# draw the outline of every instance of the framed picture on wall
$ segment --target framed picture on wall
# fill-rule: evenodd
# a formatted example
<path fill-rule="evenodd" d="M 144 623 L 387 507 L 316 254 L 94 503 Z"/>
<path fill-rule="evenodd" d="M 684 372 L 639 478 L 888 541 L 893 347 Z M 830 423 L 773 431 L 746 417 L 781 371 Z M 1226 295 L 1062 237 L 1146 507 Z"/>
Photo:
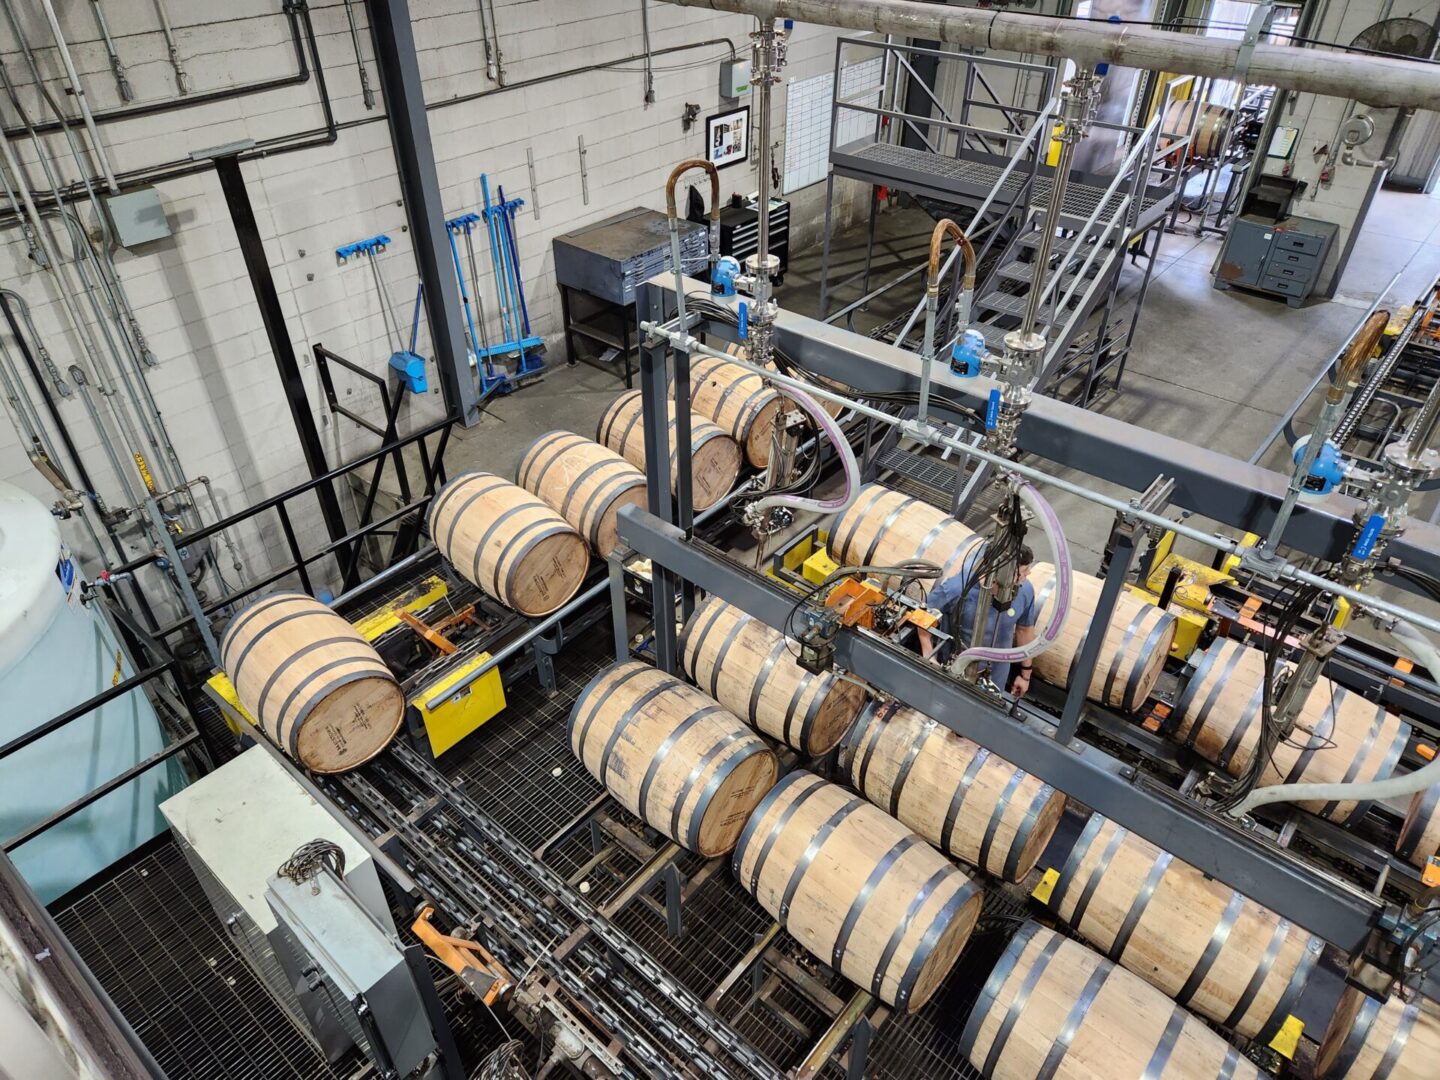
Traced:
<path fill-rule="evenodd" d="M 723 168 L 743 162 L 748 158 L 748 149 L 750 106 L 743 106 L 707 117 L 705 129 L 706 157 L 717 168 Z"/>

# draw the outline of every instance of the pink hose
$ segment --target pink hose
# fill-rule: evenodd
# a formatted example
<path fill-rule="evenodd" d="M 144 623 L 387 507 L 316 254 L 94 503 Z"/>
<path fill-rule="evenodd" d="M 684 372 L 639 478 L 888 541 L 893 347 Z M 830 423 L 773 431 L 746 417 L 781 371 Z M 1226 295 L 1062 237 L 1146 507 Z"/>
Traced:
<path fill-rule="evenodd" d="M 752 506 L 759 512 L 775 506 L 785 506 L 822 513 L 837 513 L 848 509 L 858 496 L 861 485 L 858 465 L 852 448 L 835 420 L 809 395 L 793 387 L 786 387 L 785 394 L 806 411 L 829 439 L 841 459 L 846 485 L 842 495 L 832 499 L 817 499 L 794 495 L 772 495 L 757 500 Z M 817 443 L 816 454 L 820 450 Z"/>

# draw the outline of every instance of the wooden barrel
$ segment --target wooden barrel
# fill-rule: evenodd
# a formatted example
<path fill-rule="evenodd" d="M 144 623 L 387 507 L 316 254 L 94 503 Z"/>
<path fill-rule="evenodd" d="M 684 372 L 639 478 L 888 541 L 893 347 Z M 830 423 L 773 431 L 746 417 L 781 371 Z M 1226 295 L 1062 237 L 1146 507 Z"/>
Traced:
<path fill-rule="evenodd" d="M 831 557 L 841 565 L 892 565 L 920 558 L 942 566 L 941 582 L 959 572 L 966 555 L 983 542 L 983 538 L 943 512 L 925 503 L 879 484 L 869 484 L 863 488 L 850 508 L 836 517 L 829 531 L 828 547 Z M 895 586 L 896 578 L 885 579 L 890 588 Z"/>
<path fill-rule="evenodd" d="M 866 697 L 863 687 L 830 673 L 817 675 L 800 668 L 784 635 L 735 607 L 713 596 L 697 609 L 683 630 L 680 645 L 684 669 L 697 686 L 763 733 L 814 757 L 826 754 L 837 745 L 853 723 Z"/>
<path fill-rule="evenodd" d="M 773 427 L 781 407 L 780 394 L 761 377 L 734 363 L 715 357 L 693 357 L 691 367 L 691 408 L 718 425 L 741 445 L 749 463 L 757 467 L 768 465 Z"/>
<path fill-rule="evenodd" d="M 928 1000 L 950 970 L 969 937 L 983 902 L 977 886 L 928 844 L 881 810 L 808 772 L 797 770 L 786 775 L 756 808 L 733 855 L 733 869 L 742 886 L 809 951 L 852 982 L 904 1013 L 914 1012 Z"/>
<path fill-rule="evenodd" d="M 1098 814 L 1091 817 L 1064 864 L 1048 902 L 1056 915 L 1108 956 L 1193 1011 L 1243 1035 L 1267 1043 L 1293 1009 L 1323 948 L 1324 941 Z"/>
<path fill-rule="evenodd" d="M 989 977 L 962 1033 L 960 1049 L 989 1080 L 1123 1080 L 1213 1080 L 1260 1080 L 1257 1068 L 1199 1019 L 1135 975 L 1075 941 L 1029 921 L 1017 932 Z"/>
<path fill-rule="evenodd" d="M 734 489 L 742 462 L 740 446 L 719 427 L 704 417 L 691 412 L 691 446 L 692 505 L 697 510 L 707 509 Z M 646 469 L 641 390 L 630 390 L 618 396 L 603 415 L 597 428 L 596 441 L 622 456 L 643 473 Z M 672 401 L 668 405 L 671 485 L 674 490 L 678 473 L 678 455 L 675 438 L 675 408 Z"/>
<path fill-rule="evenodd" d="M 854 789 L 948 854 L 1010 881 L 1023 880 L 1034 866 L 1054 832 L 1066 804 L 1065 795 L 921 713 L 894 702 L 871 702 L 845 741 L 839 760 Z"/>
<path fill-rule="evenodd" d="M 330 773 L 345 771 L 368 761 L 387 745 L 400 726 L 406 706 L 403 690 L 375 650 L 347 620 L 307 594 L 284 592 L 262 598 L 233 618 L 221 641 L 221 663 L 245 709 L 287 754 L 313 772 Z"/>
<path fill-rule="evenodd" d="M 580 587 L 590 564 L 585 541 L 564 519 L 524 489 L 497 476 L 482 472 L 469 472 L 453 478 L 434 498 L 429 515 L 430 534 L 441 554 L 466 578 L 489 595 L 523 615 L 534 617 L 549 614 L 565 604 Z"/>
<path fill-rule="evenodd" d="M 1186 160 L 1212 159 L 1220 153 L 1234 113 L 1232 108 L 1216 104 L 1201 105 L 1199 118 L 1195 123 L 1192 141 L 1186 151 Z M 1198 104 L 1197 100 L 1173 100 L 1168 105 L 1161 127 L 1161 132 L 1182 138 L 1191 131 L 1191 125 Z M 1158 143 L 1162 149 L 1174 143 L 1176 139 L 1163 134 Z M 1171 157 L 1179 157 L 1178 152 Z"/>
<path fill-rule="evenodd" d="M 583 688 L 570 713 L 568 732 L 572 752 L 625 808 L 677 843 L 708 858 L 730 852 L 752 812 L 779 775 L 776 756 L 756 734 L 711 699 L 676 678 L 640 662 L 629 661 L 604 668 Z"/>
<path fill-rule="evenodd" d="M 1411 727 L 1394 714 L 1322 676 L 1311 690 L 1297 718 L 1296 727 L 1288 739 L 1277 744 L 1262 773 L 1258 786 L 1300 782 L 1315 783 L 1364 782 L 1391 776 L 1409 737 Z M 1171 735 L 1236 777 L 1242 775 L 1252 759 L 1260 738 L 1264 664 L 1262 651 L 1231 641 L 1215 641 L 1205 653 L 1177 703 L 1178 724 Z M 1296 805 L 1340 823 L 1363 817 L 1371 804 L 1351 802 L 1301 802 Z"/>
<path fill-rule="evenodd" d="M 1424 868 L 1432 857 L 1440 851 L 1440 793 L 1440 785 L 1434 785 L 1416 793 L 1412 798 L 1397 841 L 1396 854 L 1418 868 Z"/>
<path fill-rule="evenodd" d="M 1346 987 L 1321 1043 L 1315 1073 L 1318 1080 L 1434 1080 L 1440 1060 L 1440 1010 L 1426 999 L 1418 996 L 1409 1003 L 1393 997 L 1383 1004 L 1353 987 Z"/>
<path fill-rule="evenodd" d="M 618 543 L 616 516 L 623 505 L 647 505 L 646 477 L 621 456 L 593 441 L 568 431 L 553 431 L 538 438 L 523 455 L 517 470 L 517 483 L 554 509 L 583 536 L 598 555 L 605 558 Z"/>
<path fill-rule="evenodd" d="M 739 359 L 749 360 L 749 351 L 747 346 L 737 343 L 727 343 L 723 349 L 726 353 Z M 832 417 L 838 417 L 845 408 L 840 403 L 817 397 L 815 401 Z M 844 384 L 824 377 L 817 377 L 813 382 L 823 388 L 843 393 L 851 389 Z M 772 360 L 763 366 L 772 371 L 779 371 L 778 365 Z M 813 380 L 801 379 L 799 380 L 808 384 Z M 783 394 L 786 388 L 778 387 L 779 391 Z"/>
<path fill-rule="evenodd" d="M 1122 588 L 1104 638 L 1086 697 L 1092 700 L 1131 712 L 1138 710 L 1148 698 L 1160 676 L 1176 632 L 1176 621 L 1173 615 Z M 1034 659 L 1035 674 L 1055 686 L 1068 687 L 1085 642 L 1103 585 L 1102 580 L 1087 574 L 1072 573 L 1071 606 L 1056 642 Z M 1037 626 L 1046 627 L 1053 611 L 1055 578 L 1053 565 L 1039 562 L 1031 568 L 1030 577 L 1040 609 Z"/>

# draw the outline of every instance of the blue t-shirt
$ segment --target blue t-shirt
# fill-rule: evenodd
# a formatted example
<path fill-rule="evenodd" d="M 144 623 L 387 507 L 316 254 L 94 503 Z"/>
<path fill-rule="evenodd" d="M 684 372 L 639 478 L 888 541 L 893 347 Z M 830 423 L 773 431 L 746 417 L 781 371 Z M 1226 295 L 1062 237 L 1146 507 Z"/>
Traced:
<path fill-rule="evenodd" d="M 967 580 L 974 571 L 986 547 L 982 543 L 964 559 L 959 573 L 943 581 L 929 592 L 928 606 L 939 610 L 943 617 L 942 627 L 956 640 L 960 649 L 969 647 L 971 634 L 975 622 L 977 606 L 982 601 L 982 586 L 977 580 L 963 598 L 958 626 L 951 625 L 951 612 Z M 983 598 L 987 613 L 982 645 L 997 648 L 1014 647 L 1016 627 L 1035 627 L 1040 613 L 1034 588 L 1027 579 L 1019 587 L 1010 605 L 997 611 L 987 590 Z M 989 677 L 1007 691 L 1011 680 L 1010 665 L 999 665 Z"/>

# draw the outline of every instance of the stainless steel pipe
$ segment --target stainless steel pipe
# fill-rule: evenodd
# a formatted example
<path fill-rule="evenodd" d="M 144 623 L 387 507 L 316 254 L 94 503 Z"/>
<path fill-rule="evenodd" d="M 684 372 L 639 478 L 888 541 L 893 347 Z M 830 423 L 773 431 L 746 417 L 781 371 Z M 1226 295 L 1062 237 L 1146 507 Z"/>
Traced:
<path fill-rule="evenodd" d="M 1111 63 L 1122 66 L 1227 79 L 1237 77 L 1244 45 L 1243 41 L 1204 37 L 1141 26 L 1020 14 L 1001 10 L 952 7 L 906 0 L 664 0 L 672 4 L 768 18 L 783 18 L 856 30 L 938 40 L 961 45 L 1074 59 L 1081 64 Z M 1407 106 L 1440 110 L 1440 67 L 1411 60 L 1257 43 L 1243 74 L 1246 82 L 1358 100 L 1373 106 Z"/>

